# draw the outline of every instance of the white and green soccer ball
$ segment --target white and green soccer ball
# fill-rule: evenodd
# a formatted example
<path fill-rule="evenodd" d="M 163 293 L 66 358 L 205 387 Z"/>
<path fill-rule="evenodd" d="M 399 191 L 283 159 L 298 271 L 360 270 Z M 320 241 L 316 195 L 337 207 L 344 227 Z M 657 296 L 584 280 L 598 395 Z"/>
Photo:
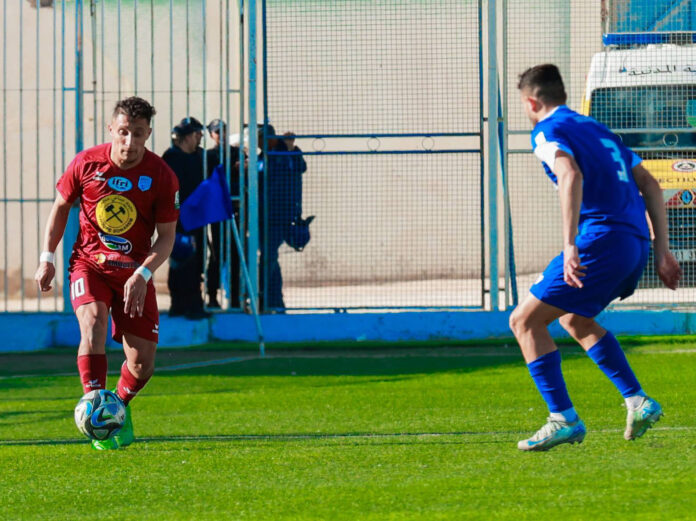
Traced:
<path fill-rule="evenodd" d="M 124 424 L 126 413 L 125 407 L 121 399 L 111 391 L 101 389 L 87 392 L 80 400 L 75 408 L 74 415 L 78 430 L 90 439 L 99 440 L 105 440 L 118 433 Z"/>

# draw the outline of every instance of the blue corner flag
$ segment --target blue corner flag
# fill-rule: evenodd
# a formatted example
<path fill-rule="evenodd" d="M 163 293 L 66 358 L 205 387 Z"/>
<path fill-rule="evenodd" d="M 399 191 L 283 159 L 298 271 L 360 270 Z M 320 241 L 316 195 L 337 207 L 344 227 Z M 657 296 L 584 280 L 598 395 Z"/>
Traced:
<path fill-rule="evenodd" d="M 183 227 L 187 232 L 208 224 L 226 220 L 231 218 L 233 214 L 233 208 L 228 187 L 223 170 L 223 165 L 218 165 L 214 170 L 211 176 L 200 184 L 182 204 L 180 210 L 180 220 Z"/>

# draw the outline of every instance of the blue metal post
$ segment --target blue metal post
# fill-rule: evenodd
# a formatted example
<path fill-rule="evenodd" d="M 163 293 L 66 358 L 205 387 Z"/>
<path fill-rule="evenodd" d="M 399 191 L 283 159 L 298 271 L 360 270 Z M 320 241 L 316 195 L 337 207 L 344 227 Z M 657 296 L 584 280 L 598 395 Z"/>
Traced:
<path fill-rule="evenodd" d="M 498 190 L 497 181 L 498 149 L 498 92 L 497 79 L 498 75 L 497 66 L 497 27 L 496 0 L 488 0 L 488 134 L 488 164 L 489 240 L 490 308 L 494 311 L 499 309 L 498 300 L 499 285 L 498 276 L 498 215 L 497 202 Z"/>
<path fill-rule="evenodd" d="M 75 153 L 79 153 L 84 148 L 83 125 L 83 84 L 82 80 L 83 70 L 83 0 L 76 0 L 75 7 L 75 92 Z M 79 229 L 79 208 L 74 205 L 70 212 L 63 239 L 64 279 L 63 291 L 64 311 L 71 310 L 69 283 L 69 275 L 67 271 L 68 263 Z M 62 89 L 66 89 L 64 80 Z M 62 117 L 65 119 L 65 112 Z"/>
<path fill-rule="evenodd" d="M 514 235 L 510 203 L 508 159 L 508 85 L 507 77 L 508 65 L 508 39 L 507 22 L 504 22 L 502 38 L 503 52 L 503 59 L 501 75 L 502 79 L 502 86 L 499 85 L 499 106 L 500 120 L 498 127 L 501 167 L 501 176 L 503 188 L 503 195 L 505 214 L 506 238 L 505 244 L 506 250 L 506 293 L 505 308 L 511 304 L 515 308 L 518 303 L 518 295 L 515 254 L 514 247 Z M 508 5 L 507 0 L 502 0 L 503 20 L 507 21 Z"/>
<path fill-rule="evenodd" d="M 83 150 L 84 146 L 83 123 L 84 104 L 83 69 L 83 0 L 76 0 L 76 39 L 75 43 L 76 47 L 75 52 L 75 144 L 75 152 L 77 153 Z"/>
<path fill-rule="evenodd" d="M 259 245 L 259 172 L 257 158 L 258 141 L 257 136 L 258 131 L 257 124 L 257 71 L 256 64 L 257 60 L 256 51 L 256 2 L 252 1 L 247 3 L 248 7 L 248 65 L 249 69 L 248 76 L 248 125 L 249 139 L 248 150 L 249 160 L 248 164 L 249 180 L 249 206 L 248 210 L 249 218 L 249 233 L 247 259 L 247 264 L 249 272 L 251 297 L 258 305 L 259 285 L 258 259 L 260 254 Z"/>

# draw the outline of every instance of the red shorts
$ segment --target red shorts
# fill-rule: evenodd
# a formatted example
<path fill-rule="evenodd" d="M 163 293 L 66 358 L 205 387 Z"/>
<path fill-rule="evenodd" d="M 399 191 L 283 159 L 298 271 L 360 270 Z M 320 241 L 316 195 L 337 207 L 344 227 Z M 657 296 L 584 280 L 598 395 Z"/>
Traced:
<path fill-rule="evenodd" d="M 148 282 L 144 306 L 143 315 L 131 317 L 124 312 L 124 285 L 130 276 L 132 272 L 124 270 L 123 275 L 107 275 L 87 265 L 80 263 L 74 266 L 70 274 L 70 291 L 72 306 L 75 311 L 82 305 L 94 302 L 104 302 L 111 312 L 112 324 L 112 337 L 117 342 L 122 343 L 123 332 L 129 333 L 154 342 L 158 342 L 159 315 L 154 285 L 152 281 Z"/>

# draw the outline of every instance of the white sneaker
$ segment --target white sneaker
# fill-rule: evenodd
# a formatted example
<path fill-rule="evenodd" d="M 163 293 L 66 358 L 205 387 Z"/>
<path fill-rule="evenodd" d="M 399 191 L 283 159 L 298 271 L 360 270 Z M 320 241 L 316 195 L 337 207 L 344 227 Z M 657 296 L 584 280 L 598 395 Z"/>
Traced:
<path fill-rule="evenodd" d="M 627 424 L 624 436 L 625 440 L 633 440 L 640 437 L 663 416 L 663 412 L 659 403 L 652 399 L 645 396 L 637 408 L 632 408 L 627 406 Z"/>
<path fill-rule="evenodd" d="M 525 451 L 545 451 L 558 445 L 564 443 L 582 443 L 586 434 L 586 429 L 584 423 L 579 419 L 573 422 L 569 422 L 562 420 L 557 420 L 549 417 L 546 424 L 539 429 L 531 438 L 524 440 L 518 441 L 518 449 Z"/>

